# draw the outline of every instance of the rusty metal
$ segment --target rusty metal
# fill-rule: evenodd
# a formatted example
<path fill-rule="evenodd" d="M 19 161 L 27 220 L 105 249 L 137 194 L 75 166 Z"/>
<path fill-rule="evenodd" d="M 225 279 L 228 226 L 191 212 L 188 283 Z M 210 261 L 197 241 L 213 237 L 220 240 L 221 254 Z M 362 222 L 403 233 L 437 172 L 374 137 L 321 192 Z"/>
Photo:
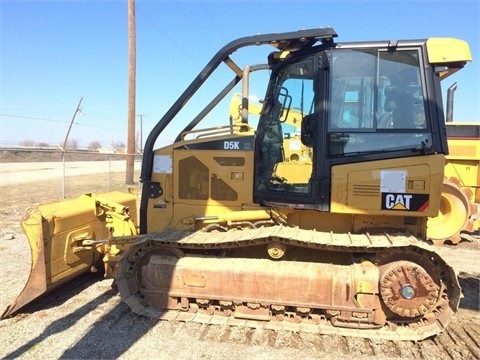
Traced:
<path fill-rule="evenodd" d="M 437 302 L 440 294 L 440 288 L 436 281 L 419 265 L 408 261 L 398 261 L 390 264 L 386 267 L 380 281 L 380 293 L 384 303 L 391 311 L 403 317 L 414 318 L 430 312 Z"/>
<path fill-rule="evenodd" d="M 433 248 L 411 237 L 388 235 L 373 235 L 320 233 L 296 228 L 274 226 L 265 228 L 209 233 L 198 232 L 186 237 L 176 236 L 171 233 L 146 235 L 131 248 L 118 262 L 117 284 L 123 300 L 137 313 L 155 318 L 183 321 L 195 321 L 233 325 L 254 322 L 256 327 L 279 329 L 309 329 L 317 333 L 392 339 L 418 340 L 437 334 L 445 328 L 457 310 L 461 294 L 455 273 L 435 252 Z M 270 260 L 269 245 L 280 243 L 285 246 L 287 255 L 280 260 Z M 264 258 L 244 256 L 255 249 L 264 249 Z M 221 256 L 207 255 L 212 249 L 230 249 Z M 197 306 L 195 299 L 208 299 L 208 306 Z M 185 298 L 189 302 L 189 306 L 181 305 Z M 399 307 L 406 304 L 408 309 L 401 311 Z M 303 261 L 297 257 L 307 256 Z"/>

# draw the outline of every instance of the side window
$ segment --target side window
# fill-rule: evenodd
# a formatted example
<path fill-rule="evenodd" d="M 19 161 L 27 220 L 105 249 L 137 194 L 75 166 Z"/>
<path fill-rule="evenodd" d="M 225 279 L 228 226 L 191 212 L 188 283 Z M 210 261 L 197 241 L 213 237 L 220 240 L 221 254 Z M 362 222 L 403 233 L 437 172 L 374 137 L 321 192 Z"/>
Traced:
<path fill-rule="evenodd" d="M 432 142 L 427 130 L 427 126 L 418 50 L 379 51 L 375 49 L 361 50 L 338 50 L 333 53 L 331 68 L 329 103 L 330 107 L 328 122 L 328 156 L 347 156 L 361 153 L 390 151 L 416 148 Z"/>
<path fill-rule="evenodd" d="M 420 71 L 417 52 L 410 51 L 408 52 L 379 52 L 379 73 L 382 75 L 379 80 L 379 112 L 377 128 L 400 129 L 426 129 L 426 119 L 424 109 L 423 92 L 420 79 Z"/>

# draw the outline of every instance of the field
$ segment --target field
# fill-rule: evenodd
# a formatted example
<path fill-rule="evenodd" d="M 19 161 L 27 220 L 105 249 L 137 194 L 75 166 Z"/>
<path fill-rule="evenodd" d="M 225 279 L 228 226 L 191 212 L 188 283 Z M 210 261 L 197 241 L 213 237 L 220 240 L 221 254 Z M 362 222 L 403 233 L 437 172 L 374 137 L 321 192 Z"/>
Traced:
<path fill-rule="evenodd" d="M 24 308 L 14 317 L 0 321 L 0 358 L 17 359 L 49 359 L 64 358 L 68 359 L 115 358 L 126 359 L 149 358 L 174 359 L 289 359 L 372 359 L 476 359 L 480 358 L 480 269 L 478 265 L 480 251 L 479 242 L 463 242 L 456 246 L 445 246 L 438 250 L 458 271 L 465 296 L 462 300 L 460 310 L 448 329 L 437 337 L 418 342 L 373 341 L 360 338 L 347 338 L 339 336 L 232 327 L 194 323 L 156 321 L 133 314 L 121 300 L 111 281 L 94 274 L 82 277 L 38 299 Z M 26 239 L 19 226 L 20 219 L 27 208 L 43 202 L 59 199 L 61 179 L 42 180 L 40 176 L 33 182 L 24 182 L 6 186 L 0 182 L 1 205 L 0 212 L 0 253 L 2 260 L 0 290 L 0 312 L 20 292 L 29 273 L 30 256 Z M 106 191 L 105 176 L 85 175 L 67 179 L 68 197 L 73 197 L 93 189 L 97 192 Z M 126 190 L 123 173 L 113 173 L 110 178 L 110 189 Z"/>

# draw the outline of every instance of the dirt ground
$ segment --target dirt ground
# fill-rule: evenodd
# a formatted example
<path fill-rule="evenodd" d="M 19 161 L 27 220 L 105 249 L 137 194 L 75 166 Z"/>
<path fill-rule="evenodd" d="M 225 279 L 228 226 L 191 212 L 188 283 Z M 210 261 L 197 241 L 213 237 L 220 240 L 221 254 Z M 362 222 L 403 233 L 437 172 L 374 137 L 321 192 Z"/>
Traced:
<path fill-rule="evenodd" d="M 90 359 L 94 358 L 115 359 L 155 358 L 162 359 L 289 359 L 413 359 L 480 359 L 480 269 L 478 265 L 480 246 L 478 242 L 463 242 L 456 246 L 445 246 L 438 250 L 458 271 L 464 294 L 458 314 L 443 333 L 436 337 L 418 342 L 398 342 L 306 333 L 298 333 L 189 323 L 157 321 L 133 314 L 121 299 L 111 280 L 105 280 L 99 275 L 85 275 L 38 299 L 25 307 L 14 317 L 0 321 L 0 358 L 13 359 Z M 61 180 L 56 181 L 38 181 L 34 184 L 17 184 L 13 186 L 3 186 L 0 181 L 0 255 L 3 263 L 0 269 L 0 313 L 10 303 L 21 290 L 29 272 L 30 257 L 28 245 L 18 223 L 27 208 L 51 200 L 58 200 Z M 93 175 L 68 179 L 69 198 L 84 192 L 103 191 Z M 127 189 L 122 183 L 123 174 L 116 174 L 114 189 Z"/>

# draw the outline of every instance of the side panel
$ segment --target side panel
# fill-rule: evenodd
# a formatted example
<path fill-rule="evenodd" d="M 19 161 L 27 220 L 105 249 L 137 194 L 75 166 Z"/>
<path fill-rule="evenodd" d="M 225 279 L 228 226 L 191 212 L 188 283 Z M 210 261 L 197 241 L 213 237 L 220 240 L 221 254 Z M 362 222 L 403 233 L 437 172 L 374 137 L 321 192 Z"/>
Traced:
<path fill-rule="evenodd" d="M 242 210 L 246 204 L 251 204 L 252 198 L 252 187 L 253 151 L 206 150 L 193 151 L 183 149 L 179 149 L 174 151 L 174 164 L 176 170 L 173 179 L 175 185 L 174 194 L 174 217 L 173 226 L 190 228 L 200 222 L 208 222 L 210 219 L 215 222 L 222 222 L 223 217 L 229 212 Z"/>
<path fill-rule="evenodd" d="M 397 216 L 420 217 L 436 216 L 439 209 L 441 191 L 443 182 L 444 155 L 431 155 L 396 159 L 340 165 L 332 167 L 331 208 L 332 213 L 342 213 Z"/>
<path fill-rule="evenodd" d="M 148 224 L 147 233 L 158 232 L 168 228 L 192 230 L 210 222 L 218 223 L 228 221 L 233 221 L 230 215 L 234 212 L 239 212 L 252 207 L 253 132 L 235 133 L 235 128 L 208 129 L 192 133 L 195 138 L 178 142 L 171 146 L 155 151 L 151 177 L 152 181 L 144 185 L 144 191 L 149 193 L 146 215 Z M 239 217 L 251 220 L 249 215 L 237 213 Z M 228 132 L 228 135 L 214 136 L 215 132 Z M 264 212 L 253 216 L 267 217 Z"/>

